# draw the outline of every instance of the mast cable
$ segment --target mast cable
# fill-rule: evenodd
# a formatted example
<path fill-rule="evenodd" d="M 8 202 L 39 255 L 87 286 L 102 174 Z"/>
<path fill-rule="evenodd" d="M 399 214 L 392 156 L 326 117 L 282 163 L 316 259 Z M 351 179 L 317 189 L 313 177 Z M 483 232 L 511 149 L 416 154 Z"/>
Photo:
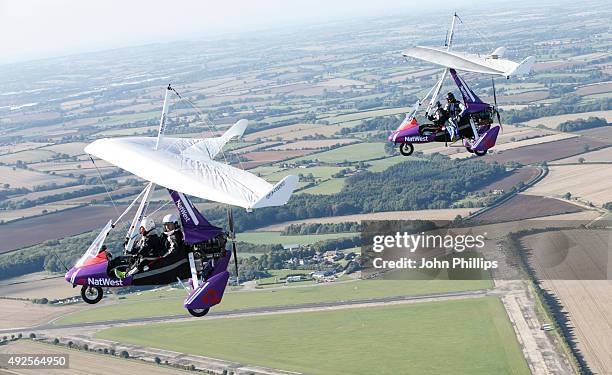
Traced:
<path fill-rule="evenodd" d="M 119 211 L 110 193 L 108 188 L 103 179 L 101 173 L 92 156 L 90 154 L 90 159 L 96 170 L 100 181 L 102 184 L 115 210 L 117 215 L 120 215 Z"/>

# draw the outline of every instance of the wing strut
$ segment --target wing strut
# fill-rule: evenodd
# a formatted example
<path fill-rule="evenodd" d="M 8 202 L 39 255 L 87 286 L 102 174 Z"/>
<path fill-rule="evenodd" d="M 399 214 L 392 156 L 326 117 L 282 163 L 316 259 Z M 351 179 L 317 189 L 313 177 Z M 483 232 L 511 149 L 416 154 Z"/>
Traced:
<path fill-rule="evenodd" d="M 428 106 L 426 110 L 426 115 L 430 115 L 434 105 L 438 97 L 443 84 L 449 72 L 449 68 L 445 68 L 440 79 L 437 84 L 430 101 Z M 451 50 L 453 39 L 456 20 L 458 17 L 457 13 L 455 13 L 452 20 L 451 27 L 450 31 L 448 35 L 448 40 L 446 44 L 446 50 L 449 51 Z"/>
<path fill-rule="evenodd" d="M 138 234 L 138 231 L 140 227 L 140 224 L 145 215 L 149 205 L 149 201 L 152 193 L 155 189 L 155 185 L 151 181 L 147 186 L 142 194 L 144 194 L 142 200 L 130 226 L 126 235 L 126 243 L 124 249 L 124 255 L 131 249 Z"/>

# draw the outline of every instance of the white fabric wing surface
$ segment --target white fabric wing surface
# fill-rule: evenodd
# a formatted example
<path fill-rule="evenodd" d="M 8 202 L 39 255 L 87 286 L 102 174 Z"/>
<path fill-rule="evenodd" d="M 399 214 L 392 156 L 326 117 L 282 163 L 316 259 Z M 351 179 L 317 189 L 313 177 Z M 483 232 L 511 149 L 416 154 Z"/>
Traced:
<path fill-rule="evenodd" d="M 154 150 L 157 138 L 153 137 L 132 137 L 106 138 L 97 140 L 85 147 L 85 152 L 104 160 L 139 177 L 164 187 L 207 200 L 239 206 L 248 209 L 282 205 L 287 202 L 298 181 L 297 176 L 288 176 L 277 184 L 273 185 L 249 172 L 213 160 L 224 144 L 236 135 L 242 135 L 247 124 L 239 122 L 221 137 L 205 139 L 191 139 L 163 137 L 158 150 Z"/>
<path fill-rule="evenodd" d="M 499 75 L 507 77 L 518 75 L 523 75 L 529 73 L 535 61 L 533 56 L 525 58 L 521 63 L 517 63 L 510 60 L 499 58 L 493 55 L 489 56 L 485 56 L 460 52 L 447 51 L 431 47 L 419 46 L 403 51 L 404 56 L 415 58 L 453 69 L 471 72 L 486 74 Z"/>

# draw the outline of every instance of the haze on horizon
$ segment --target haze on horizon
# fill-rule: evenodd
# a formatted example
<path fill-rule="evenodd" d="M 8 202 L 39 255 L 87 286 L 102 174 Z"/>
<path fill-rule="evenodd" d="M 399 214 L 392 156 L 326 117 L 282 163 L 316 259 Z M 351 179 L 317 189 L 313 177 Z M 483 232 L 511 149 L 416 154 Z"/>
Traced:
<path fill-rule="evenodd" d="M 0 0 L 0 32 L 5 36 L 0 57 L 0 64 L 50 57 L 151 43 L 190 39 L 200 39 L 230 33 L 240 33 L 258 30 L 286 27 L 391 14 L 406 14 L 440 10 L 446 16 L 457 8 L 492 3 L 475 0 L 457 0 L 452 2 L 452 10 L 447 2 L 430 3 L 419 1 L 383 0 L 377 2 L 342 0 L 263 0 L 259 1 L 235 0 L 216 2 L 185 0 L 174 2 L 155 0 L 134 0 L 126 1 L 112 0 L 98 1 L 60 0 L 49 1 L 41 0 Z"/>

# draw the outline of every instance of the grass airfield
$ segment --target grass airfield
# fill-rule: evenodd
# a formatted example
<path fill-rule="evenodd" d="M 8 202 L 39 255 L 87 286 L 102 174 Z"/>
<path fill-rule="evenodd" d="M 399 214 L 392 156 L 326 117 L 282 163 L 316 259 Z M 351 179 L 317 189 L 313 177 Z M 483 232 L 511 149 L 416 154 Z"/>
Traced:
<path fill-rule="evenodd" d="M 112 328 L 99 332 L 95 337 L 105 339 L 230 360 L 239 362 L 313 374 L 452 374 L 530 374 L 501 301 L 493 296 L 473 299 L 389 306 L 303 313 L 279 314 L 265 316 L 179 323 Z"/>
<path fill-rule="evenodd" d="M 476 290 L 490 288 L 493 283 L 489 280 L 388 280 L 382 281 L 366 280 L 331 284 L 281 288 L 247 291 L 226 292 L 222 302 L 211 310 L 216 311 L 228 311 L 240 309 L 263 307 L 297 305 L 320 302 L 344 301 L 410 295 L 417 295 L 455 291 Z M 163 288 L 159 290 L 130 296 L 115 303 L 92 308 L 64 316 L 53 323 L 58 325 L 151 317 L 184 314 L 183 301 L 186 295 L 184 290 Z"/>

